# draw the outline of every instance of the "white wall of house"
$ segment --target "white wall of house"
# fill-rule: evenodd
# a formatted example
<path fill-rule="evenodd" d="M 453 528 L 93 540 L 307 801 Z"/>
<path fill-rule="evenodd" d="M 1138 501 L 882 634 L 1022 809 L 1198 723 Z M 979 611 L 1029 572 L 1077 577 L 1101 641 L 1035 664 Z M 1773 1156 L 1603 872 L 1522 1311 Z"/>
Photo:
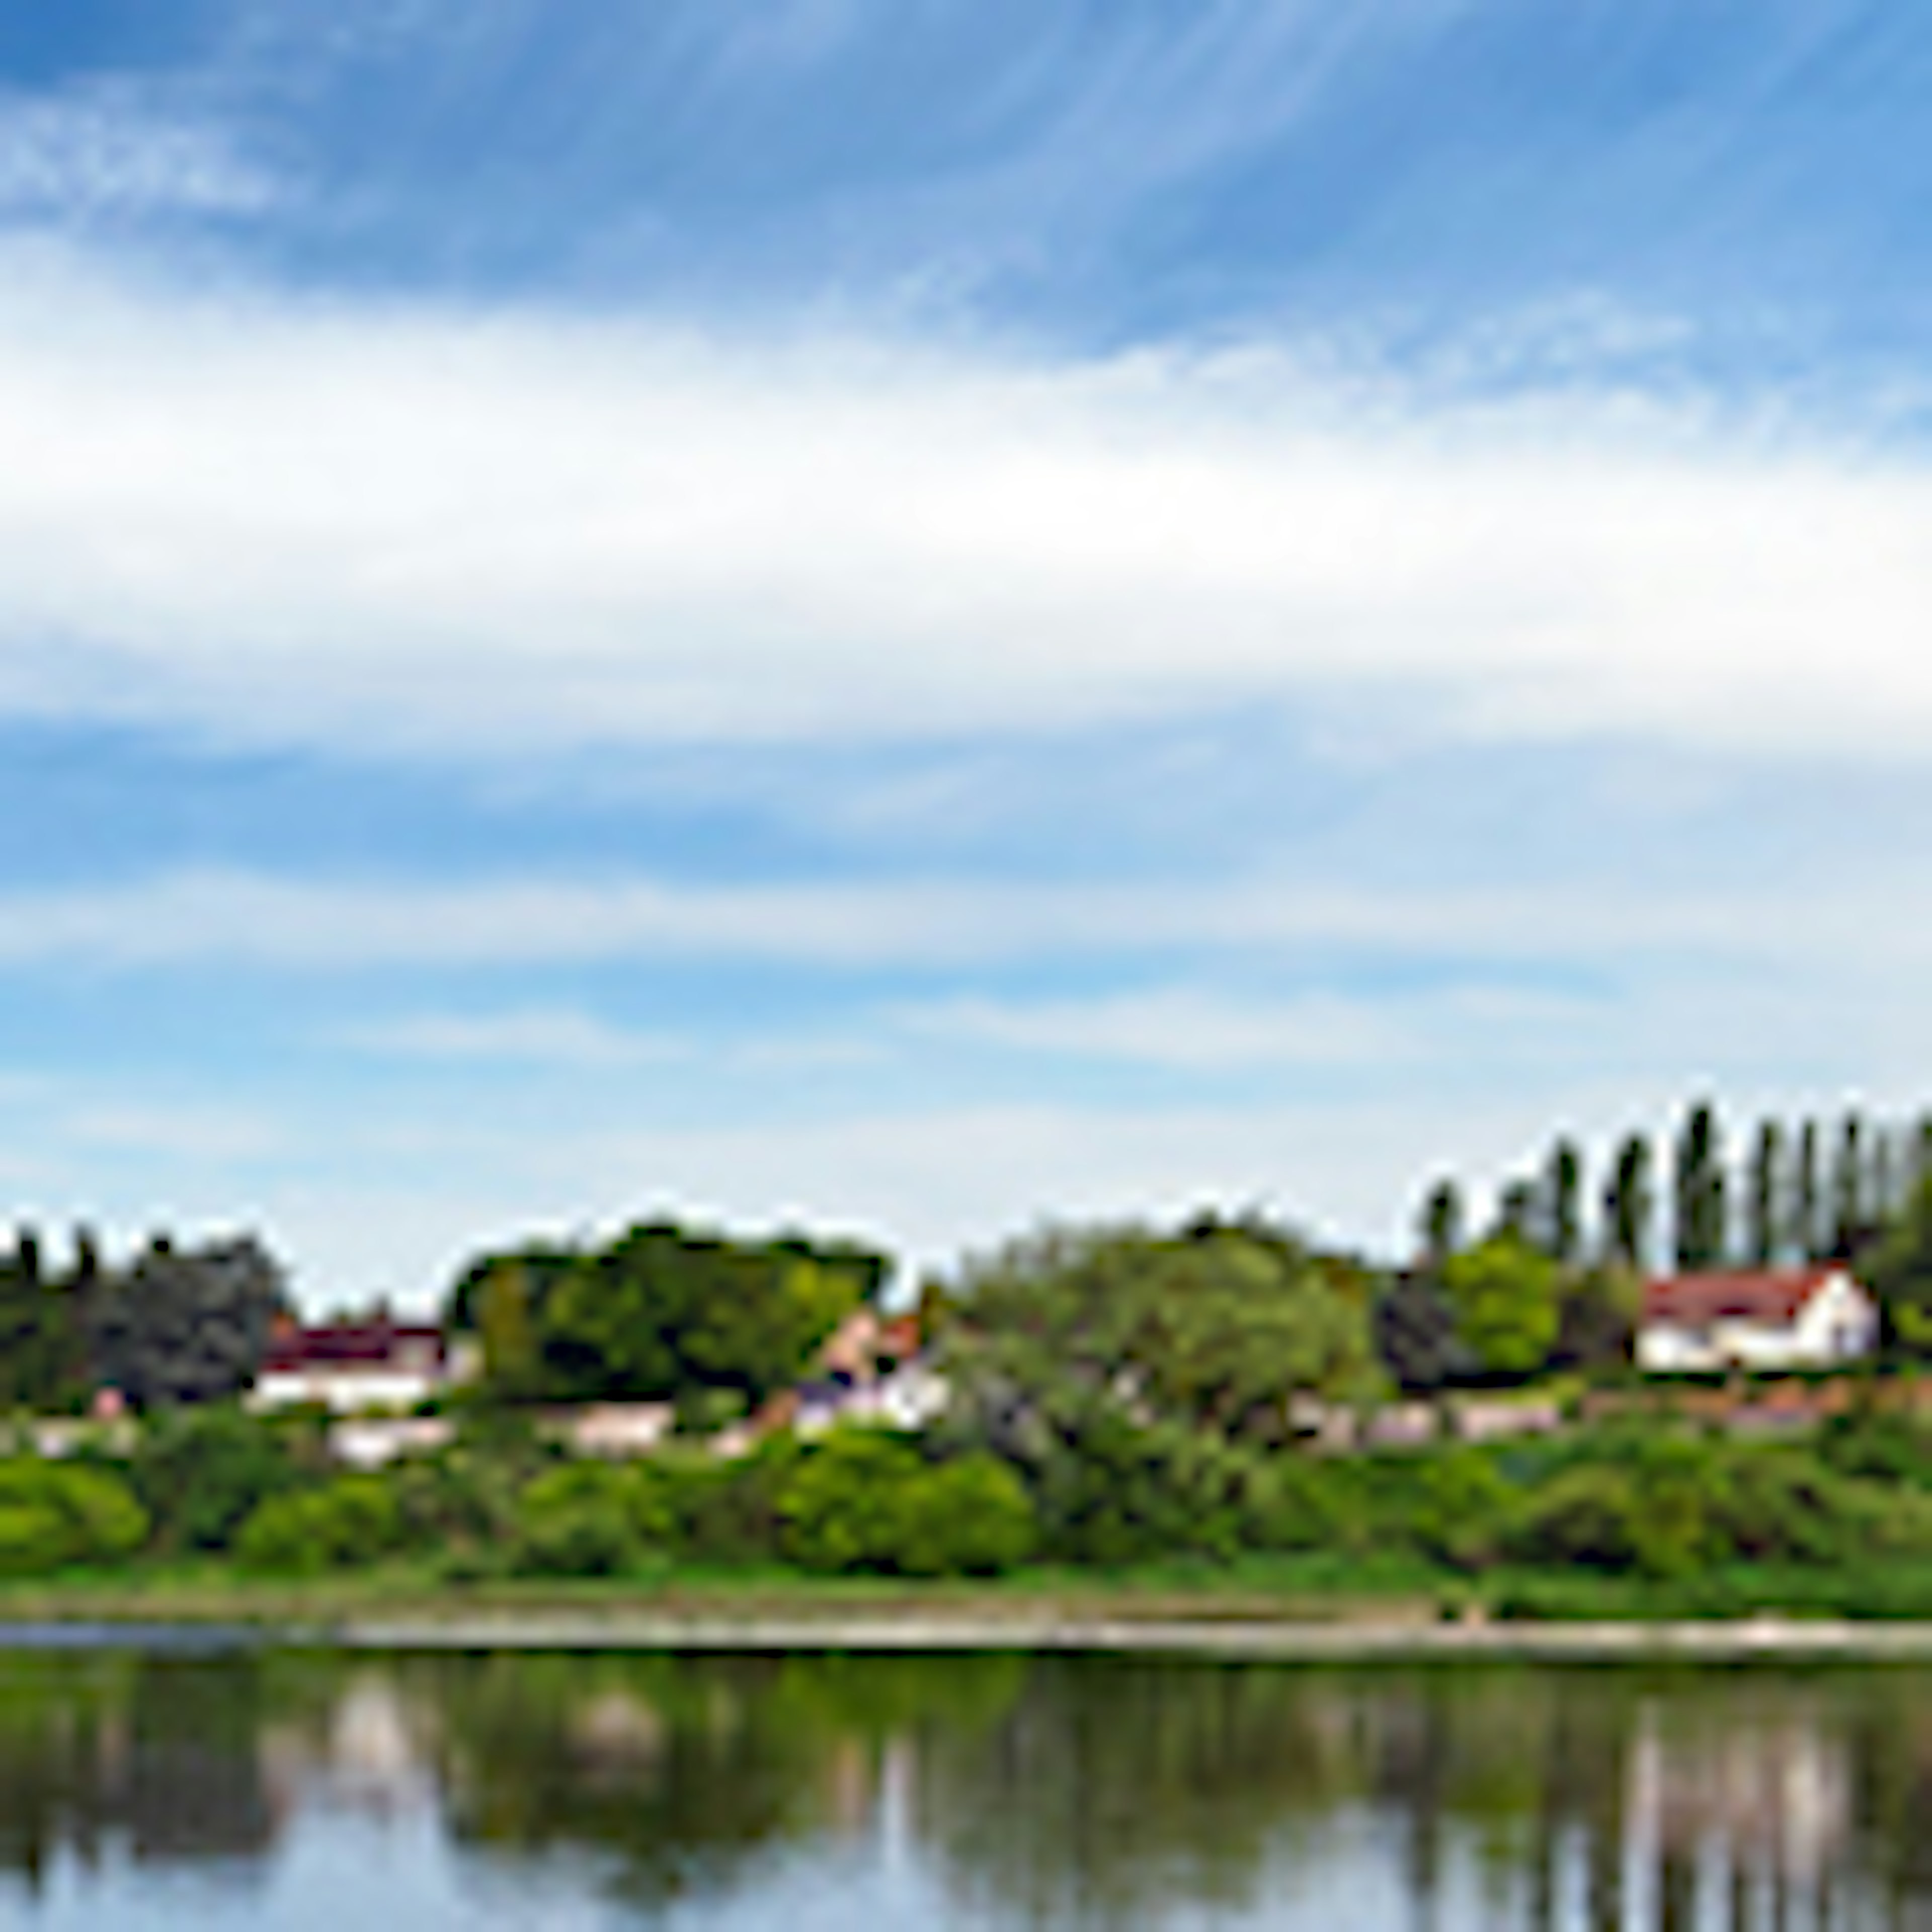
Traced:
<path fill-rule="evenodd" d="M 1718 1320 L 1706 1328 L 1690 1328 L 1663 1322 L 1646 1322 L 1637 1339 L 1636 1359 L 1640 1369 L 1657 1373 L 1708 1372 L 1734 1367 L 1773 1370 L 1828 1367 L 1863 1358 L 1876 1348 L 1880 1318 L 1874 1298 L 1846 1271 L 1837 1270 L 1828 1276 L 1789 1325 L 1743 1319 Z"/>
<path fill-rule="evenodd" d="M 454 1438 L 453 1425 L 439 1418 L 367 1418 L 340 1422 L 332 1427 L 328 1438 L 331 1453 L 345 1467 L 365 1472 L 379 1468 L 406 1456 L 430 1454 L 447 1445 Z"/>
<path fill-rule="evenodd" d="M 554 1430 L 575 1454 L 619 1458 L 646 1454 L 657 1448 L 674 1430 L 676 1412 L 670 1403 L 595 1403 L 556 1418 Z"/>
<path fill-rule="evenodd" d="M 442 1381 L 435 1372 L 393 1368 L 346 1369 L 266 1372 L 259 1378 L 250 1396 L 249 1406 L 261 1410 L 318 1404 L 340 1415 L 372 1412 L 406 1412 L 440 1390 Z"/>

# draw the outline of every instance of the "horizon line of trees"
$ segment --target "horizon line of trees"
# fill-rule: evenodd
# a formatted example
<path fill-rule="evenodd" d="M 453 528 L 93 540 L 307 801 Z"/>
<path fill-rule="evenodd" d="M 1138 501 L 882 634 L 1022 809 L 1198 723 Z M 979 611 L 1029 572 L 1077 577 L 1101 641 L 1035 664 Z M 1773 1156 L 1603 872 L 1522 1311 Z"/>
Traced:
<path fill-rule="evenodd" d="M 1028 1275 L 1069 1281 L 1120 1336 L 1142 1323 L 1150 1364 L 1198 1355 L 1227 1378 L 1220 1400 L 1239 1408 L 1244 1351 L 1305 1354 L 1309 1335 L 1322 1338 L 1303 1387 L 1355 1383 L 1375 1364 L 1407 1390 L 1518 1381 L 1555 1369 L 1608 1370 L 1629 1362 L 1644 1270 L 1841 1260 L 1857 1264 L 1886 1304 L 1888 1342 L 1932 1354 L 1932 1113 L 1904 1126 L 1849 1108 L 1834 1118 L 1760 1118 L 1734 1139 L 1712 1099 L 1688 1105 L 1668 1136 L 1626 1133 L 1594 1172 L 1578 1138 L 1559 1132 L 1538 1166 L 1504 1183 L 1487 1222 L 1474 1232 L 1460 1182 L 1439 1178 L 1420 1204 L 1414 1258 L 1406 1267 L 1318 1249 L 1294 1227 L 1256 1212 L 1230 1219 L 1210 1211 L 1176 1228 L 1050 1228 L 1006 1246 L 990 1268 L 963 1256 L 953 1278 L 990 1307 L 990 1277 L 1018 1283 L 1015 1307 L 1029 1300 Z M 740 1414 L 806 1373 L 820 1345 L 854 1307 L 879 1302 L 894 1265 L 890 1256 L 859 1243 L 792 1232 L 754 1238 L 656 1220 L 598 1244 L 536 1244 L 478 1256 L 445 1297 L 446 1320 L 482 1342 L 487 1394 L 512 1403 L 646 1397 Z M 0 1252 L 0 1411 L 74 1409 L 106 1386 L 140 1410 L 240 1394 L 254 1379 L 276 1316 L 292 1312 L 282 1268 L 253 1235 L 179 1248 L 164 1235 L 114 1265 L 83 1228 L 65 1265 L 53 1266 L 31 1229 Z M 930 1313 L 960 1300 L 935 1282 L 926 1291 Z"/>
<path fill-rule="evenodd" d="M 1562 1265 L 1611 1264 L 1640 1271 L 1660 1264 L 1690 1273 L 1736 1264 L 1760 1267 L 1854 1260 L 1886 1237 L 1932 1179 L 1932 1113 L 1904 1126 L 1871 1118 L 1854 1106 L 1832 1119 L 1760 1118 L 1734 1159 L 1716 1102 L 1706 1097 L 1690 1105 L 1670 1142 L 1667 1166 L 1652 1136 L 1634 1130 L 1621 1138 L 1598 1184 L 1594 1228 L 1586 1220 L 1592 1191 L 1585 1150 L 1572 1135 L 1558 1134 L 1538 1168 L 1509 1178 L 1498 1191 L 1491 1221 L 1472 1238 L 1462 1186 L 1452 1176 L 1438 1178 L 1426 1191 L 1416 1220 L 1416 1256 L 1420 1265 L 1438 1267 L 1470 1246 L 1502 1237 L 1513 1238 Z"/>

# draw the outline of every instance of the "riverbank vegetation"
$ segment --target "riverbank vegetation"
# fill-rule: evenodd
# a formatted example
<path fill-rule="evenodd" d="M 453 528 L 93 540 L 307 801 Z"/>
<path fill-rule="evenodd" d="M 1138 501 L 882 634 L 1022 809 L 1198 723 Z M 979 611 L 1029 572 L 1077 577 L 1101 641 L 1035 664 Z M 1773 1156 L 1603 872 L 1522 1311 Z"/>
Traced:
<path fill-rule="evenodd" d="M 1264 1614 L 1349 1614 L 1358 1610 L 1542 1617 L 1732 1615 L 1759 1610 L 1857 1616 L 1932 1616 L 1932 1435 L 1912 1418 L 1868 1405 L 1800 1442 L 1759 1442 L 1630 1420 L 1530 1442 L 1330 1456 L 1239 1443 L 1168 1424 L 1094 1419 L 1019 1462 L 959 1436 L 844 1430 L 812 1442 L 782 1436 L 734 1460 L 691 1445 L 622 1464 L 568 1457 L 502 1416 L 478 1417 L 446 1449 L 372 1473 L 343 1473 L 328 1462 L 317 1425 L 209 1411 L 150 1430 L 125 1454 L 0 1462 L 0 1580 L 16 1604 L 65 1591 L 73 1601 L 158 1610 L 185 1592 L 215 1610 L 322 1599 L 603 1601 L 809 1600 L 826 1591 L 1173 1598 Z"/>
<path fill-rule="evenodd" d="M 444 1400 L 445 1436 L 375 1471 L 341 1467 L 321 1413 L 250 1416 L 236 1401 L 286 1298 L 278 1264 L 248 1239 L 184 1249 L 159 1239 L 116 1268 L 81 1242 L 70 1269 L 50 1269 L 29 1236 L 0 1268 L 0 1359 L 8 1407 L 42 1410 L 110 1375 L 132 1414 L 63 1436 L 59 1460 L 43 1459 L 25 1426 L 0 1464 L 0 1582 L 190 1575 L 247 1592 L 402 1578 L 413 1588 L 666 1590 L 760 1580 L 798 1589 L 1072 1577 L 1095 1587 L 1180 1574 L 1210 1594 L 1242 1578 L 1283 1600 L 1376 1599 L 1505 1614 L 1708 1612 L 1766 1607 L 1932 1616 L 1932 1424 L 1920 1420 L 1918 1358 L 1932 1341 L 1932 1134 L 1900 1135 L 1847 1116 L 1836 1134 L 1764 1124 L 1739 1179 L 1712 1107 L 1687 1112 L 1665 1187 L 1637 1138 L 1616 1151 L 1593 1226 L 1584 1156 L 1560 1138 L 1539 1174 L 1502 1188 L 1492 1222 L 1472 1238 L 1452 1184 L 1426 1192 L 1414 1256 L 1398 1268 L 1323 1246 L 1264 1214 L 1198 1214 L 1177 1226 L 1048 1229 L 966 1259 L 923 1286 L 914 1325 L 944 1404 L 917 1433 L 848 1424 L 800 1435 L 783 1406 L 851 1316 L 885 1304 L 890 1259 L 864 1245 L 792 1235 L 752 1240 L 658 1222 L 599 1243 L 530 1246 L 478 1258 L 447 1298 L 448 1327 L 475 1341 L 481 1376 Z M 1630 1340 L 1664 1196 L 1679 1264 L 1852 1257 L 1885 1298 L 1886 1355 L 1796 1414 L 1774 1414 L 1740 1381 L 1702 1418 L 1638 1392 Z M 661 1402 L 676 1424 L 668 1444 L 630 1462 L 572 1456 L 548 1424 L 573 1403 Z M 1504 1402 L 1534 1397 L 1538 1427 L 1463 1427 L 1472 1400 Z M 1357 1425 L 1403 1400 L 1400 1441 Z"/>

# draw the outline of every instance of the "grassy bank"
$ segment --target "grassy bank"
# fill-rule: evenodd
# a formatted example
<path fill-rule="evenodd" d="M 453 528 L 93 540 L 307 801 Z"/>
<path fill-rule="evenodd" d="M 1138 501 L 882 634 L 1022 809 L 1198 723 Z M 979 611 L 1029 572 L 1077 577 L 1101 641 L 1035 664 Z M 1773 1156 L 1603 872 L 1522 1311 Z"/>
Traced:
<path fill-rule="evenodd" d="M 1039 1565 L 995 1579 L 922 1582 L 878 1576 L 811 1576 L 783 1566 L 654 1569 L 628 1576 L 595 1578 L 507 1578 L 452 1584 L 434 1564 L 401 1562 L 297 1580 L 265 1578 L 212 1560 L 0 1582 L 0 1623 L 43 1621 L 166 1621 L 321 1624 L 371 1614 L 467 1618 L 478 1613 L 628 1612 L 644 1610 L 674 1618 L 836 1618 L 846 1614 L 1023 1617 L 1432 1622 L 1450 1606 L 1426 1565 L 1286 1560 L 1219 1567 L 1185 1563 L 1147 1566 L 1108 1575 Z"/>
<path fill-rule="evenodd" d="M 1324 1556 L 1208 1564 L 1149 1565 L 1110 1573 L 1034 1566 L 997 1580 L 920 1582 L 882 1577 L 811 1577 L 785 1568 L 678 1569 L 598 1579 L 505 1579 L 453 1585 L 427 1564 L 398 1563 L 299 1581 L 252 1576 L 218 1560 L 12 1582 L 0 1586 L 0 1622 L 174 1622 L 325 1628 L 371 1617 L 455 1622 L 483 1617 L 646 1616 L 687 1622 L 909 1618 L 922 1621 L 1397 1624 L 1694 1622 L 1766 1617 L 1932 1623 L 1932 1562 L 1832 1570 L 1800 1566 L 1725 1565 L 1670 1581 L 1574 1570 L 1499 1570 L 1472 1579 L 1414 1562 L 1363 1562 Z"/>

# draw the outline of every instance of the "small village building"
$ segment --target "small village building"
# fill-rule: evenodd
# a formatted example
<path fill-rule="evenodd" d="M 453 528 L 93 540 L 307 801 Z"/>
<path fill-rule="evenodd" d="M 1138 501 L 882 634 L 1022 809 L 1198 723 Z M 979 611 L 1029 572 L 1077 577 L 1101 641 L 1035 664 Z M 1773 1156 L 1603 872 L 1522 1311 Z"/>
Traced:
<path fill-rule="evenodd" d="M 668 1402 L 639 1402 L 589 1403 L 556 1417 L 553 1431 L 575 1454 L 620 1460 L 646 1455 L 661 1446 L 676 1430 L 676 1412 Z"/>
<path fill-rule="evenodd" d="M 380 1318 L 310 1328 L 285 1322 L 274 1334 L 250 1401 L 259 1410 L 317 1405 L 337 1414 L 407 1412 L 443 1390 L 452 1381 L 450 1349 L 439 1326 Z"/>
<path fill-rule="evenodd" d="M 1773 1372 L 1826 1369 L 1855 1361 L 1874 1352 L 1880 1338 L 1880 1314 L 1874 1295 L 1841 1264 L 1821 1264 L 1802 1268 L 1703 1273 L 1653 1280 L 1646 1284 L 1636 1346 L 1637 1366 L 1652 1373 L 1689 1373 L 1739 1370 Z"/>
<path fill-rule="evenodd" d="M 818 1435 L 842 1423 L 860 1423 L 905 1430 L 923 1428 L 944 1412 L 948 1398 L 947 1385 L 922 1354 L 920 1321 L 916 1313 L 886 1318 L 868 1306 L 854 1312 L 826 1343 L 818 1358 L 817 1372 L 794 1390 L 787 1420 L 801 1436 Z"/>

